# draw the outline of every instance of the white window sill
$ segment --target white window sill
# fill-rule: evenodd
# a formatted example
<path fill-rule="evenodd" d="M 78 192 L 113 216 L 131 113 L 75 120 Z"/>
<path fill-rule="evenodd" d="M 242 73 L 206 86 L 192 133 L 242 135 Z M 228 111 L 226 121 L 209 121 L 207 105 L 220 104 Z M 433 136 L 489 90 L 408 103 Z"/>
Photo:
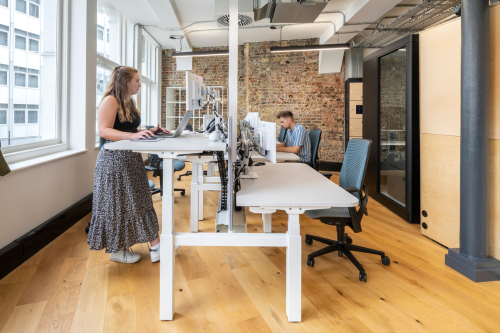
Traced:
<path fill-rule="evenodd" d="M 60 152 L 30 159 L 10 164 L 9 163 L 9 167 L 12 172 L 24 169 L 38 165 L 53 161 L 78 154 L 83 153 L 87 151 L 87 148 L 82 150 L 67 150 Z"/>

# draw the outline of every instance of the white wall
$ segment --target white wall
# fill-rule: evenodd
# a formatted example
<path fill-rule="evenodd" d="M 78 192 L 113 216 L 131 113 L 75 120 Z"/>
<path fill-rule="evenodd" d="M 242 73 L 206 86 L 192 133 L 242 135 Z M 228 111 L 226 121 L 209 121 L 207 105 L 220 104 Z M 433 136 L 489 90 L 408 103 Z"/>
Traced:
<path fill-rule="evenodd" d="M 69 141 L 71 148 L 86 148 L 87 152 L 12 172 L 6 176 L 0 178 L 0 249 L 88 195 L 92 193 L 95 163 L 99 151 L 95 147 L 95 109 L 96 27 L 96 0 L 71 1 L 71 18 L 72 32 L 71 57 L 69 89 L 70 94 Z M 93 38 L 84 38 L 87 32 Z"/>

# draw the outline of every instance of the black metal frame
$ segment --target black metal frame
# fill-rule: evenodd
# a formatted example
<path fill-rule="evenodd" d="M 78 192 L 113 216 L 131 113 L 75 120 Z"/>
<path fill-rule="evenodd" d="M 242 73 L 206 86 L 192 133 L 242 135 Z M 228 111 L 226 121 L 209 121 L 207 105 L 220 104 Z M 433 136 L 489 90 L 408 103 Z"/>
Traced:
<path fill-rule="evenodd" d="M 362 83 L 364 79 L 360 78 L 349 78 L 345 81 L 344 88 L 344 154 L 346 150 L 349 140 L 350 135 L 349 128 L 350 123 L 349 122 L 349 115 L 350 109 L 349 111 L 350 89 L 350 83 Z"/>
<path fill-rule="evenodd" d="M 410 223 L 420 223 L 420 156 L 419 125 L 419 48 L 418 35 L 410 35 L 364 58 L 363 63 L 364 82 L 363 87 L 363 138 L 372 140 L 374 145 L 370 155 L 365 183 L 370 190 L 370 194 L 373 198 Z M 379 107 L 380 99 L 380 84 L 379 80 L 380 74 L 380 58 L 406 46 L 407 67 L 406 106 L 406 179 L 405 184 L 406 206 L 404 207 L 379 192 L 380 186 L 380 111 Z"/>

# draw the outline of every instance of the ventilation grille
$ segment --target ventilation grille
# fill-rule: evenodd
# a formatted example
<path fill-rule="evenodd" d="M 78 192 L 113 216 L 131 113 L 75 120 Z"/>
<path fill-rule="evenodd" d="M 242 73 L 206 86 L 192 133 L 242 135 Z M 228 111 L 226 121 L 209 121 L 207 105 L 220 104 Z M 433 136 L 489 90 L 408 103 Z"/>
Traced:
<path fill-rule="evenodd" d="M 252 17 L 246 14 L 238 14 L 238 25 L 239 27 L 243 27 L 253 25 L 254 21 Z M 216 17 L 217 25 L 220 27 L 229 27 L 229 14 L 223 14 Z"/>

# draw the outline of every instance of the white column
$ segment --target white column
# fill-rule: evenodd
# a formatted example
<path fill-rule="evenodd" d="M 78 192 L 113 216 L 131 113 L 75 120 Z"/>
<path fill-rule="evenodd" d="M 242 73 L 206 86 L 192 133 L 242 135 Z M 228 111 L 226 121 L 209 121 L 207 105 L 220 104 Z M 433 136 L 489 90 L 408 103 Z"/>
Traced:
<path fill-rule="evenodd" d="M 199 192 L 199 199 L 198 206 L 199 204 L 198 220 L 201 221 L 204 219 L 204 206 L 203 208 L 204 202 L 204 192 L 203 187 Z M 203 163 L 198 163 L 198 182 L 199 186 L 204 184 L 203 175 L 204 177 L 203 170 Z"/>
<path fill-rule="evenodd" d="M 135 49 L 133 50 L 134 54 L 134 68 L 138 70 L 140 76 L 142 73 L 142 42 L 143 38 L 142 33 L 142 27 L 141 25 L 137 25 L 134 30 L 135 34 Z M 136 103 L 139 110 L 142 111 L 141 108 L 141 98 L 142 94 L 141 93 L 142 89 L 139 89 L 139 90 L 136 96 Z"/>
<path fill-rule="evenodd" d="M 301 322 L 301 241 L 299 219 L 300 214 L 288 214 L 288 230 L 287 234 L 289 242 L 288 243 L 288 247 L 286 253 L 286 311 L 289 322 Z"/>
<path fill-rule="evenodd" d="M 233 142 L 231 149 L 231 156 L 236 157 L 237 124 L 238 84 L 238 10 L 238 0 L 230 0 L 229 5 L 230 18 L 229 29 L 229 74 L 228 97 L 228 105 L 229 115 L 232 119 L 232 127 L 229 132 L 231 136 L 231 142 Z"/>
<path fill-rule="evenodd" d="M 175 294 L 174 290 L 175 284 L 175 269 L 174 230 L 174 158 L 163 158 L 163 185 L 162 208 L 162 227 L 160 241 L 161 241 L 160 254 L 161 258 L 160 265 L 160 320 L 172 320 L 175 312 Z"/>
<path fill-rule="evenodd" d="M 199 197 L 198 190 L 198 166 L 199 162 L 194 162 L 193 160 L 192 165 L 192 172 L 191 195 L 190 218 L 190 226 L 191 232 L 198 232 L 199 223 L 198 216 L 199 209 L 198 204 Z"/>

